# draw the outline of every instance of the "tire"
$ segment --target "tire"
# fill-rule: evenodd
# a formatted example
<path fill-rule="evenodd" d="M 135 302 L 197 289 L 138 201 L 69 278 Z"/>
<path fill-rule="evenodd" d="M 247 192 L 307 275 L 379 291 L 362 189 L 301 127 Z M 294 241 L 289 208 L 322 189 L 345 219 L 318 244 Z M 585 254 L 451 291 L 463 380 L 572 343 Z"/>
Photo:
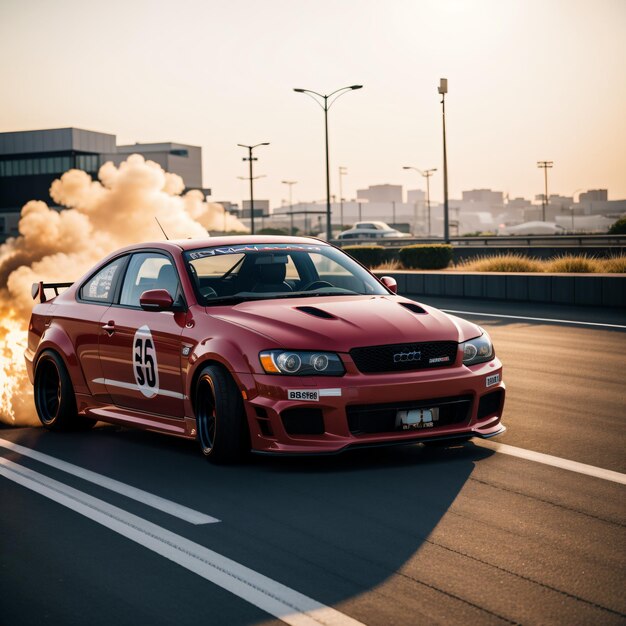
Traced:
<path fill-rule="evenodd" d="M 203 454 L 212 462 L 224 464 L 239 462 L 250 450 L 250 438 L 241 393 L 231 376 L 219 365 L 208 365 L 202 371 L 196 384 L 195 403 L 197 437 Z"/>
<path fill-rule="evenodd" d="M 34 390 L 35 404 L 38 416 L 43 426 L 52 431 L 83 430 L 93 427 L 96 421 L 77 414 L 75 395 L 70 377 L 63 361 L 58 354 L 50 350 L 45 350 L 38 359 L 35 375 Z"/>

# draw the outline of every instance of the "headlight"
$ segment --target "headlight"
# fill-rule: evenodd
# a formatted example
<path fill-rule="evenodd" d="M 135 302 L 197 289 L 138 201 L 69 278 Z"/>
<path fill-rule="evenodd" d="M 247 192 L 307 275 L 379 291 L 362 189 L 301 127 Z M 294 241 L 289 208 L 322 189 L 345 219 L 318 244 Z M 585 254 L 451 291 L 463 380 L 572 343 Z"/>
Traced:
<path fill-rule="evenodd" d="M 341 359 L 336 353 L 326 352 L 270 350 L 259 353 L 259 358 L 265 373 L 304 376 L 319 375 L 328 376 L 342 376 L 345 372 Z"/>
<path fill-rule="evenodd" d="M 466 342 L 461 345 L 463 352 L 463 365 L 472 365 L 492 360 L 495 356 L 492 344 L 489 335 L 483 331 L 483 335 L 479 337 Z"/>

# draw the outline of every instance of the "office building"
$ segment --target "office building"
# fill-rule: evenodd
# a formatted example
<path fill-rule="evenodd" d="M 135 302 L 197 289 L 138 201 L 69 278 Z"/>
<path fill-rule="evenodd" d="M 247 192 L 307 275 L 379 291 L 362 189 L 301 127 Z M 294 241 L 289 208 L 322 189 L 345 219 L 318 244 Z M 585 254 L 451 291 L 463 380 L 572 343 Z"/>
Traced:
<path fill-rule="evenodd" d="M 0 241 L 18 233 L 17 226 L 22 206 L 31 200 L 42 200 L 50 206 L 56 205 L 48 195 L 52 182 L 68 170 L 74 168 L 83 170 L 95 179 L 100 166 L 108 160 L 118 164 L 134 152 L 160 164 L 168 172 L 179 174 L 185 182 L 187 189 L 200 189 L 206 195 L 210 195 L 210 190 L 202 187 L 202 156 L 200 147 L 174 143 L 140 144 L 116 146 L 116 135 L 75 128 L 54 129 L 0 133 Z"/>

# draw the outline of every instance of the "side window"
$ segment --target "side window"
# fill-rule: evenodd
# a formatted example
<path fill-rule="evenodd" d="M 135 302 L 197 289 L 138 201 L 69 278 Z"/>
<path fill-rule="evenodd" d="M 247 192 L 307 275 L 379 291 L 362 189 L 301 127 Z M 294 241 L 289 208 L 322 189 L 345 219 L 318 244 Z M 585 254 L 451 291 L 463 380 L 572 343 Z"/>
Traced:
<path fill-rule="evenodd" d="M 116 259 L 108 264 L 87 281 L 80 289 L 80 298 L 84 300 L 102 303 L 111 303 L 113 296 L 113 288 L 117 276 L 127 257 L 122 257 Z"/>
<path fill-rule="evenodd" d="M 139 307 L 140 295 L 147 290 L 164 289 L 168 291 L 174 301 L 177 297 L 179 284 L 177 273 L 170 259 L 163 255 L 156 253 L 142 253 L 133 255 L 127 269 L 122 288 L 120 300 L 120 304 Z"/>

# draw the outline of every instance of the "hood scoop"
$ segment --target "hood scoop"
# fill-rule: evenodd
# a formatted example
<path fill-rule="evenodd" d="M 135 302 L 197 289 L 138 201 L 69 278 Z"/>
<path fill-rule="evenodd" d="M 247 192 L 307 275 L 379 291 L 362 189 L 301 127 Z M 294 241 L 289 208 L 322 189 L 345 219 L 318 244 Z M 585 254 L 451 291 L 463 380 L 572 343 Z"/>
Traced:
<path fill-rule="evenodd" d="M 325 319 L 337 319 L 336 317 L 328 312 L 313 306 L 299 306 L 294 309 L 313 316 L 318 318 Z"/>
<path fill-rule="evenodd" d="M 425 314 L 428 312 L 418 305 L 419 304 L 413 303 L 403 303 L 405 302 L 399 304 L 413 313 L 421 314 Z"/>

